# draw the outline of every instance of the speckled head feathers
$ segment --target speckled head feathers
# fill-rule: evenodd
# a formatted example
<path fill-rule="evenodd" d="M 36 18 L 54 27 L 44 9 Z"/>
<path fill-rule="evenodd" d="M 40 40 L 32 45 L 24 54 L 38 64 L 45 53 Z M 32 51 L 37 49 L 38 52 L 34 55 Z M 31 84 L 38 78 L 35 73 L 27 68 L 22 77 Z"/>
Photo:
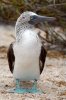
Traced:
<path fill-rule="evenodd" d="M 24 12 L 23 12 L 17 20 L 16 24 L 19 22 L 24 23 L 29 22 L 31 18 L 32 15 L 38 15 L 36 13 L 28 11 Z"/>
<path fill-rule="evenodd" d="M 15 29 L 16 35 L 18 35 L 20 30 L 23 31 L 27 29 L 25 28 L 29 28 L 34 27 L 28 23 L 30 20 L 32 15 L 38 15 L 36 13 L 28 11 L 24 12 L 23 12 L 17 20 L 16 22 Z"/>
<path fill-rule="evenodd" d="M 18 19 L 17 19 L 15 28 L 16 36 L 18 37 L 19 35 L 19 37 L 23 35 L 20 35 L 26 31 L 24 30 L 28 30 L 29 28 L 29 30 L 34 29 L 36 24 L 39 23 L 47 21 L 50 22 L 55 20 L 55 18 L 53 17 L 41 16 L 35 13 L 30 11 L 25 11 L 27 12 L 23 12 Z"/>

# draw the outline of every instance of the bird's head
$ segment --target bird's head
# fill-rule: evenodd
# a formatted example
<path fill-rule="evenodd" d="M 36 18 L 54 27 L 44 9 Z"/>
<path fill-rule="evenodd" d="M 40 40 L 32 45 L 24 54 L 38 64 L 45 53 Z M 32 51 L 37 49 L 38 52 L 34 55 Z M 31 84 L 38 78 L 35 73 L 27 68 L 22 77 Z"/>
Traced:
<path fill-rule="evenodd" d="M 30 25 L 34 25 L 42 22 L 48 21 L 46 22 L 51 22 L 57 19 L 54 17 L 41 16 L 33 12 L 27 11 L 21 14 L 22 15 L 18 18 L 19 22 L 20 20 L 22 24 L 27 23 L 32 24 Z"/>
<path fill-rule="evenodd" d="M 34 12 L 26 11 L 27 12 L 23 12 L 17 20 L 15 28 L 15 31 L 18 37 L 18 34 L 21 34 L 23 31 L 23 34 L 25 30 L 30 29 L 36 28 L 36 27 L 41 29 L 41 25 L 40 27 L 41 24 L 39 23 L 44 23 L 45 21 L 49 22 L 53 22 L 57 19 L 54 17 L 52 17 L 42 16 L 35 13 Z M 21 32 L 21 33 L 18 32 L 22 31 Z"/>

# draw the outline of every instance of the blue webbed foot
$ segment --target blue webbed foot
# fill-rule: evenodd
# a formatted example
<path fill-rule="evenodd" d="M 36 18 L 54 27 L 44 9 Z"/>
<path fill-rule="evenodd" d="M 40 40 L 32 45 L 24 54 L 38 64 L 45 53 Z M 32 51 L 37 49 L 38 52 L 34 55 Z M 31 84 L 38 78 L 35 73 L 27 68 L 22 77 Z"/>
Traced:
<path fill-rule="evenodd" d="M 19 88 L 14 88 L 10 90 L 7 92 L 12 93 L 16 93 L 20 94 L 27 93 L 27 89 Z"/>
<path fill-rule="evenodd" d="M 27 93 L 27 89 L 21 88 L 20 83 L 20 82 L 17 78 L 16 81 L 16 87 L 7 91 L 10 93 L 19 93 L 20 94 Z"/>
<path fill-rule="evenodd" d="M 29 94 L 30 93 L 41 93 L 39 94 L 43 93 L 41 90 L 37 89 L 37 81 L 34 81 L 33 86 L 31 89 L 28 89 Z"/>
<path fill-rule="evenodd" d="M 31 89 L 21 88 L 20 85 L 20 81 L 18 80 L 16 80 L 16 88 L 14 88 L 10 90 L 7 91 L 10 93 L 17 93 L 21 94 L 28 93 L 41 93 L 39 94 L 43 93 L 43 92 L 37 89 L 37 84 L 36 80 L 33 84 L 33 87 Z"/>
<path fill-rule="evenodd" d="M 36 88 L 35 88 L 28 89 L 28 92 L 31 93 L 41 93 L 40 90 L 39 90 Z"/>

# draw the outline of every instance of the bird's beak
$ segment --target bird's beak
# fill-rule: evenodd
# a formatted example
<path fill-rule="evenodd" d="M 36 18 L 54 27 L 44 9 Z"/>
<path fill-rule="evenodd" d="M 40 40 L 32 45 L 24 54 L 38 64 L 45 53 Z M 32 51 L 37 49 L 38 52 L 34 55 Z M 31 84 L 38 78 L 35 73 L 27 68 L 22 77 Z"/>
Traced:
<path fill-rule="evenodd" d="M 37 18 L 38 21 L 45 22 L 45 21 L 50 22 L 57 20 L 55 19 L 57 18 L 53 17 L 41 16 L 38 15 Z"/>
<path fill-rule="evenodd" d="M 31 24 L 35 24 L 47 21 L 48 22 L 52 22 L 56 20 L 56 18 L 54 17 L 50 17 L 37 15 L 32 15 L 34 16 L 31 16 L 29 23 Z"/>

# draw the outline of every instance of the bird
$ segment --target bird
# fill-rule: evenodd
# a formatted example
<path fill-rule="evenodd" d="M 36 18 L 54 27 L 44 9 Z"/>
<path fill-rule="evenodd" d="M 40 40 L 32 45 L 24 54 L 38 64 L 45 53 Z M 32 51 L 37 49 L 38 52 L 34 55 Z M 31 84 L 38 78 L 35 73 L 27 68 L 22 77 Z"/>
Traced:
<path fill-rule="evenodd" d="M 51 22 L 55 20 L 55 17 L 42 16 L 30 11 L 26 11 L 22 13 L 19 17 L 16 22 L 15 28 L 16 38 L 15 42 L 11 43 L 8 49 L 7 56 L 8 60 L 9 68 L 11 72 L 12 73 L 16 83 L 16 87 L 15 88 L 10 90 L 10 92 L 19 93 L 23 93 L 27 92 L 32 93 L 36 93 L 40 91 L 37 88 L 37 81 L 39 78 L 44 68 L 44 66 L 46 58 L 47 52 L 44 47 L 38 34 L 39 33 L 36 29 L 36 24 L 46 22 L 44 21 Z M 21 88 L 20 83 L 22 81 L 30 81 L 32 80 L 34 81 L 33 84 L 32 88 L 30 89 Z"/>

